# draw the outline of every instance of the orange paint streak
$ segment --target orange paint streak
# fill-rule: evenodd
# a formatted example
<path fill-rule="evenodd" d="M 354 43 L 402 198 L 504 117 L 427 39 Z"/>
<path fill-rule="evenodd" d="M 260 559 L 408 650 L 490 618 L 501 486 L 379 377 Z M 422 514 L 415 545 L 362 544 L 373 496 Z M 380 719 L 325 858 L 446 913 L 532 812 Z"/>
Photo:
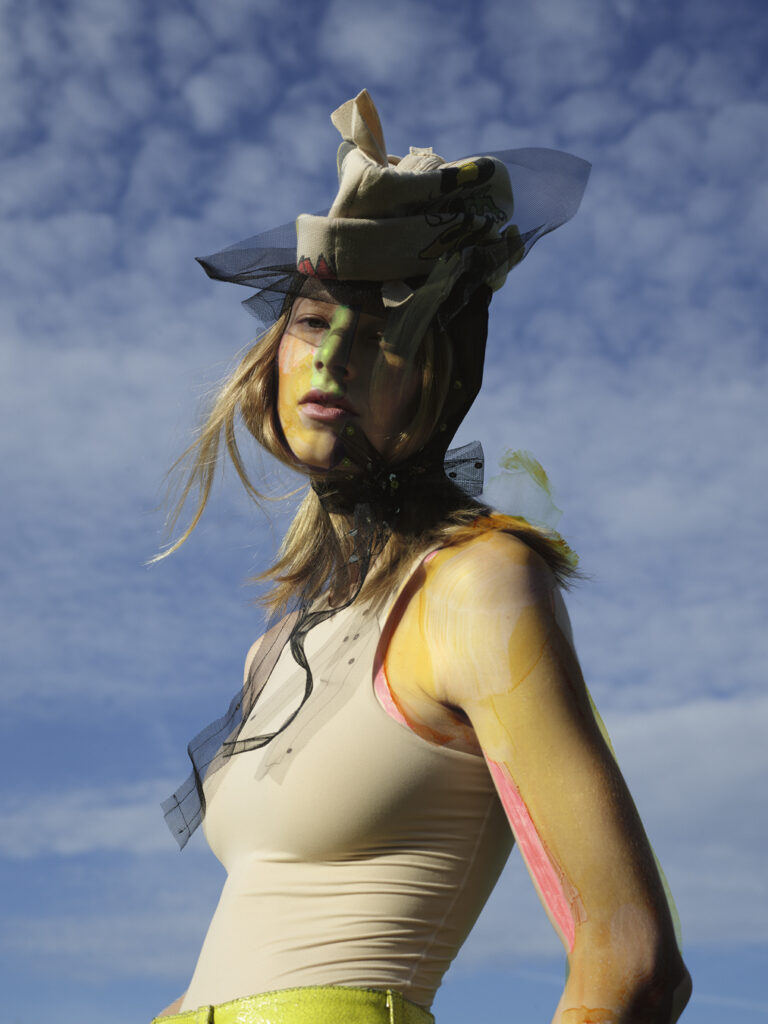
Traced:
<path fill-rule="evenodd" d="M 575 934 L 575 922 L 572 910 L 572 900 L 568 899 L 567 889 L 571 889 L 554 866 L 532 820 L 528 810 L 506 766 L 487 758 L 488 766 L 508 818 L 529 868 L 537 883 L 546 906 L 560 929 L 569 952 L 573 949 Z"/>
<path fill-rule="evenodd" d="M 561 1024 L 613 1024 L 617 1019 L 618 1015 L 616 1011 L 601 1007 L 593 1008 L 583 1006 L 571 1008 L 563 1012 L 561 1018 Z"/>

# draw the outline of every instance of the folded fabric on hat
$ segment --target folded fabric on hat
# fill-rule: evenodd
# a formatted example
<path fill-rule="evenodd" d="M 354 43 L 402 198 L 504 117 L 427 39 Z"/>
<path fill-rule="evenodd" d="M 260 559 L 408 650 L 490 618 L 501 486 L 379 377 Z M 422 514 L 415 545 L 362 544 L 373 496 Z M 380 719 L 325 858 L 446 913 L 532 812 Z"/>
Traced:
<path fill-rule="evenodd" d="M 412 349 L 462 276 L 466 279 L 465 297 L 481 284 L 497 289 L 538 238 L 570 219 L 578 208 L 591 165 L 569 154 L 543 149 L 510 150 L 448 162 L 428 148 L 412 148 L 404 158 L 387 155 L 379 117 L 366 89 L 330 115 L 343 140 L 338 151 L 339 190 L 328 214 L 301 214 L 295 222 L 252 237 L 199 261 L 211 277 L 260 289 L 243 304 L 266 325 L 275 320 L 283 307 L 286 294 L 297 294 L 296 277 L 382 282 L 382 297 L 390 312 L 386 339 L 396 350 Z"/>
<path fill-rule="evenodd" d="M 344 139 L 338 151 L 339 191 L 327 216 L 299 215 L 297 222 L 297 263 L 302 272 L 351 280 L 392 280 L 429 275 L 436 262 L 472 245 L 489 244 L 513 215 L 514 201 L 508 172 L 503 162 L 492 157 L 473 157 L 450 164 L 428 149 L 413 148 L 405 158 L 387 156 L 378 115 L 366 90 L 334 112 L 330 117 Z"/>

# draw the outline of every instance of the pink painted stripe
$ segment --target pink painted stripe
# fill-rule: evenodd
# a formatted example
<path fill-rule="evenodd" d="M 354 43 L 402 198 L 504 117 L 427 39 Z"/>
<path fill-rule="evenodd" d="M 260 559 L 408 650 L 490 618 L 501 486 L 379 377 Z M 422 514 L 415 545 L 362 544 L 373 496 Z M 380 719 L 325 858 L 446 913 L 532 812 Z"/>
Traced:
<path fill-rule="evenodd" d="M 573 949 L 575 934 L 575 924 L 570 903 L 563 885 L 563 881 L 553 864 L 529 814 L 528 810 L 506 766 L 487 758 L 487 763 L 509 821 L 531 872 L 535 878 L 547 907 L 561 930 L 569 952 Z"/>
<path fill-rule="evenodd" d="M 379 701 L 386 713 L 396 721 L 410 729 L 410 725 L 396 704 L 391 693 L 382 662 L 377 669 L 374 680 L 374 690 Z"/>

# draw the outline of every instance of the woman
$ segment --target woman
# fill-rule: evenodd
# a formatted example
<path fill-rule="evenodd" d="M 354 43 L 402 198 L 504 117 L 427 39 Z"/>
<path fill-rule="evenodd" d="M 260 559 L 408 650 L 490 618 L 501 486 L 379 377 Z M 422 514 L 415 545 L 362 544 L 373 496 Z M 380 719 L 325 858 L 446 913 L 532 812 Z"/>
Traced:
<path fill-rule="evenodd" d="M 514 839 L 568 956 L 568 979 L 554 1019 L 559 1024 L 677 1021 L 690 991 L 661 878 L 639 818 L 591 708 L 573 649 L 560 589 L 574 573 L 573 557 L 560 538 L 479 504 L 481 454 L 473 445 L 444 459 L 447 444 L 480 388 L 489 296 L 540 235 L 573 216 L 586 179 L 587 165 L 565 155 L 535 149 L 447 163 L 427 150 L 414 150 L 401 161 L 387 156 L 375 107 L 365 91 L 331 115 L 344 140 L 339 151 L 340 190 L 327 217 L 300 216 L 296 226 L 254 237 L 202 262 L 209 275 L 260 288 L 248 305 L 277 319 L 223 388 L 198 441 L 184 499 L 197 484 L 201 495 L 187 537 L 206 505 L 222 434 L 241 478 L 254 497 L 234 436 L 235 414 L 271 453 L 310 475 L 311 488 L 269 573 L 274 624 L 249 653 L 243 689 L 226 714 L 190 744 L 194 776 L 163 806 L 181 846 L 205 812 L 205 835 L 229 873 L 189 988 L 161 1017 L 180 1021 L 378 1024 L 389 1020 L 427 1024 L 433 995 L 493 887 Z"/>

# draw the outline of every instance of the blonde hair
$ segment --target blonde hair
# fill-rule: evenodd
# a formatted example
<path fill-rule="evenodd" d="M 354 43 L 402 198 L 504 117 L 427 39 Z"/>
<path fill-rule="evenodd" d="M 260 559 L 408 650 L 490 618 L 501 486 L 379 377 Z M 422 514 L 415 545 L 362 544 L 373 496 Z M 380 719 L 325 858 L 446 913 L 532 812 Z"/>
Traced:
<path fill-rule="evenodd" d="M 223 439 L 227 453 L 249 497 L 259 506 L 267 498 L 254 487 L 246 469 L 237 438 L 238 418 L 261 446 L 287 466 L 306 472 L 285 443 L 278 418 L 276 368 L 278 349 L 291 312 L 288 303 L 274 325 L 246 352 L 233 372 L 219 388 L 195 440 L 168 471 L 171 477 L 181 472 L 186 478 L 169 516 L 168 530 L 171 535 L 189 501 L 194 497 L 194 513 L 182 534 L 152 561 L 173 553 L 187 540 L 199 522 L 210 497 Z M 444 477 L 420 491 L 418 499 L 405 503 L 396 530 L 391 531 L 362 588 L 366 598 L 378 599 L 397 587 L 402 572 L 423 551 L 465 540 L 479 523 L 517 535 L 542 556 L 563 585 L 575 574 L 575 557 L 558 535 L 548 535 L 520 518 L 489 516 L 489 510 Z M 349 562 L 355 546 L 350 536 L 351 517 L 344 513 L 327 511 L 311 487 L 293 518 L 273 565 L 251 581 L 272 581 L 272 586 L 259 601 L 275 613 L 289 606 L 299 592 L 311 601 L 327 588 L 332 605 L 344 599 L 355 584 L 356 567 Z M 452 346 L 446 333 L 435 327 L 424 335 L 414 361 L 420 378 L 421 394 L 413 419 L 395 440 L 388 459 L 398 463 L 424 446 L 436 430 L 450 384 Z"/>

